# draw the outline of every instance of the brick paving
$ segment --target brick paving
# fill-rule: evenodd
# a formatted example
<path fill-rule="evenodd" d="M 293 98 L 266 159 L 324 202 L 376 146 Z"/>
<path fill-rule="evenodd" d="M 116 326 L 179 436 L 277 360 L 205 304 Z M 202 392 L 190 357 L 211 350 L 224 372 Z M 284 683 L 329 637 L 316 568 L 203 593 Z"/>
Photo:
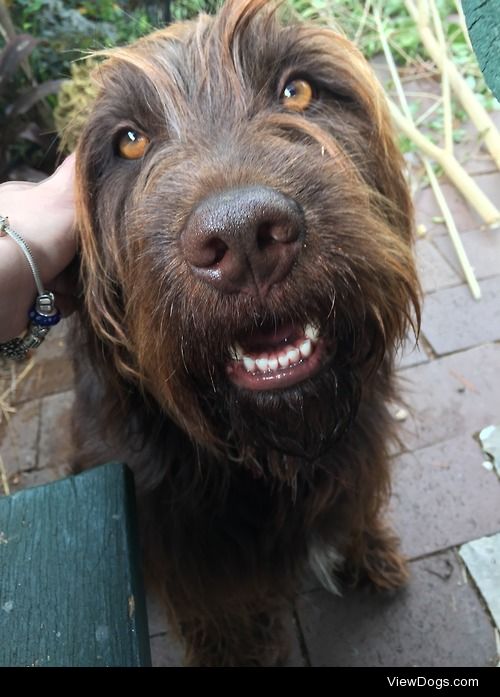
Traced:
<path fill-rule="evenodd" d="M 417 222 L 426 225 L 426 236 L 417 242 L 417 255 L 425 296 L 421 343 L 416 350 L 409 339 L 400 362 L 402 401 L 410 413 L 400 428 L 400 445 L 394 451 L 394 491 L 389 514 L 401 536 L 403 549 L 411 561 L 412 578 L 407 589 L 393 596 L 381 596 L 361 590 L 346 591 L 342 598 L 333 597 L 309 583 L 298 596 L 289 620 L 294 640 L 290 666 L 494 666 L 498 661 L 494 622 L 458 555 L 457 548 L 462 544 L 500 531 L 500 482 L 496 474 L 483 468 L 484 457 L 477 443 L 477 431 L 490 424 L 500 424 L 500 231 L 483 230 L 479 221 L 449 185 L 444 188 L 484 294 L 481 301 L 473 301 L 459 268 L 431 192 L 427 188 L 416 195 Z M 0 450 L 12 490 L 41 484 L 67 475 L 72 448 L 69 424 L 72 395 L 72 369 L 66 349 L 66 328 L 57 328 L 35 358 L 35 366 L 8 400 L 17 410 L 0 423 Z M 179 665 L 182 656 L 153 598 L 148 600 L 152 652 L 154 665 Z M 491 163 L 479 153 L 470 168 L 500 208 L 500 173 L 491 173 Z M 0 396 L 9 386 L 8 379 L 0 383 Z"/>
<path fill-rule="evenodd" d="M 454 551 L 446 551 L 411 563 L 412 580 L 408 588 L 393 597 L 372 594 L 365 590 L 352 591 L 340 599 L 321 590 L 312 591 L 298 598 L 297 607 L 305 642 L 308 662 L 312 666 L 438 666 L 442 667 L 494 665 L 496 658 L 494 630 L 471 584 L 465 577 Z"/>

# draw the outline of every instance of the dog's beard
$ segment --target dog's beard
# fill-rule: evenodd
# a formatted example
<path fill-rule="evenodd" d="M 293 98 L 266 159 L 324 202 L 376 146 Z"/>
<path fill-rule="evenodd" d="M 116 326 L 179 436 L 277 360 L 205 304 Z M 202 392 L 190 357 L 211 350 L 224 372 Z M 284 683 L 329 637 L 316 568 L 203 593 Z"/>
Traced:
<path fill-rule="evenodd" d="M 204 409 L 227 445 L 229 455 L 244 460 L 248 457 L 261 465 L 266 462 L 269 452 L 300 459 L 307 462 L 314 462 L 345 434 L 356 415 L 360 400 L 362 379 L 358 370 L 336 370 L 334 366 L 327 366 L 315 377 L 284 390 L 257 392 L 238 388 L 225 381 L 216 392 L 205 391 Z"/>
<path fill-rule="evenodd" d="M 321 368 L 308 377 L 288 387 L 272 389 L 249 389 L 233 380 L 227 366 L 233 362 L 220 346 L 230 346 L 237 331 L 231 327 L 226 328 L 227 334 L 206 332 L 206 340 L 187 344 L 184 356 L 190 383 L 185 392 L 197 396 L 197 402 L 209 430 L 223 449 L 225 457 L 265 468 L 272 458 L 274 462 L 273 473 L 282 476 L 276 469 L 279 460 L 312 463 L 317 462 L 341 440 L 356 418 L 362 395 L 362 389 L 377 370 L 383 358 L 382 343 L 376 326 L 351 314 L 349 320 L 337 318 L 337 323 L 319 328 L 321 346 L 316 349 L 323 354 Z M 305 326 L 308 322 L 302 317 L 292 323 L 296 326 Z M 194 326 L 190 333 L 186 327 L 185 336 L 193 335 Z M 214 356 L 220 356 L 220 362 L 214 364 Z M 311 314 L 304 310 L 305 318 Z"/>

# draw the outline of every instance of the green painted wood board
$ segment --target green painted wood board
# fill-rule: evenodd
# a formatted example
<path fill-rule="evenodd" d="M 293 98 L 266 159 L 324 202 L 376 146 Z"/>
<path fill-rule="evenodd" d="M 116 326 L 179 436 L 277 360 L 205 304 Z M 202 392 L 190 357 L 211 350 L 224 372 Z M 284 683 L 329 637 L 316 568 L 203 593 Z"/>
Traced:
<path fill-rule="evenodd" d="M 121 463 L 110 463 L 86 473 L 43 486 L 25 490 L 0 499 L 0 666 L 138 666 L 151 664 L 147 620 L 138 550 L 132 474 Z"/>
<path fill-rule="evenodd" d="M 500 99 L 500 0 L 462 0 L 462 5 L 471 42 L 487 84 L 498 99 Z"/>

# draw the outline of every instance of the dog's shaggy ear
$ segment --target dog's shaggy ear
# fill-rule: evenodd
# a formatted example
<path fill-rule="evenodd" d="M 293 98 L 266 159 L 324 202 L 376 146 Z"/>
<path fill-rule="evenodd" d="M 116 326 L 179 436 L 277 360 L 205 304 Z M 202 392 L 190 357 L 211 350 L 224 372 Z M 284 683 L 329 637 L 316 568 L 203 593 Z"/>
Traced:
<path fill-rule="evenodd" d="M 102 105 L 99 107 L 91 117 L 80 139 L 76 155 L 76 184 L 77 216 L 80 245 L 80 270 L 84 301 L 80 314 L 86 349 L 94 367 L 105 375 L 105 383 L 112 387 L 113 403 L 125 410 L 132 384 L 140 391 L 144 399 L 148 400 L 148 393 L 156 395 L 165 412 L 194 442 L 203 443 L 207 450 L 215 452 L 221 447 L 214 435 L 209 431 L 195 401 L 190 400 L 191 392 L 186 385 L 164 381 L 162 392 L 157 395 L 156 387 L 147 373 L 147 366 L 156 359 L 159 373 L 169 376 L 168 353 L 162 340 L 157 342 L 151 334 L 144 334 L 137 345 L 133 345 L 134 338 L 130 337 L 131 317 L 136 308 L 127 306 L 119 279 L 134 276 L 134 263 L 120 245 L 119 227 L 123 216 L 124 202 L 118 197 L 102 196 L 103 181 L 109 185 L 110 171 L 106 159 L 109 155 L 109 133 L 99 133 L 99 126 L 103 121 Z M 144 346 L 148 360 L 139 365 L 138 354 Z M 120 178 L 120 173 L 114 168 L 111 175 Z M 163 360 L 168 364 L 162 369 L 158 368 Z"/>
<path fill-rule="evenodd" d="M 80 250 L 80 270 L 84 301 L 82 312 L 86 324 L 94 330 L 88 333 L 87 341 L 93 343 L 94 347 L 89 347 L 100 360 L 95 361 L 99 366 L 103 356 L 113 361 L 119 373 L 135 380 L 141 378 L 133 362 L 125 329 L 123 301 L 118 280 L 123 261 L 116 248 L 117 237 L 112 232 L 113 220 L 111 216 L 101 219 L 103 212 L 97 205 L 99 188 L 103 175 L 103 162 L 100 153 L 95 151 L 99 141 L 93 134 L 92 123 L 89 123 L 81 137 L 76 153 L 76 202 Z"/>
<path fill-rule="evenodd" d="M 408 184 L 405 175 L 406 165 L 397 142 L 385 96 L 374 73 L 372 79 L 373 96 L 372 107 L 374 130 L 371 142 L 371 153 L 377 164 L 377 181 L 373 183 L 376 188 L 383 196 L 382 203 L 386 217 L 400 232 L 406 243 L 410 244 L 414 236 L 414 209 Z"/>

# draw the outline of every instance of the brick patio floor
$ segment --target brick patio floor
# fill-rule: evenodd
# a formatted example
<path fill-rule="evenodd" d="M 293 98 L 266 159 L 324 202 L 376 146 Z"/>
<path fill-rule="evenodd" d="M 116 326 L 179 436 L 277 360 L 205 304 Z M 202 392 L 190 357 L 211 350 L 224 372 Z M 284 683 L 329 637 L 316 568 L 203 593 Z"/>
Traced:
<path fill-rule="evenodd" d="M 429 189 L 416 194 L 417 223 L 425 224 L 428 234 L 416 244 L 422 283 L 426 293 L 420 349 L 406 354 L 401 360 L 400 373 L 404 397 L 411 413 L 401 425 L 402 452 L 394 452 L 394 490 L 390 514 L 402 538 L 403 549 L 411 561 L 412 580 L 406 590 L 390 598 L 359 591 L 347 592 L 343 598 L 333 597 L 315 586 L 306 587 L 296 600 L 290 619 L 295 640 L 290 666 L 494 666 L 499 659 L 493 620 L 456 551 L 462 543 L 500 532 L 500 482 L 495 474 L 481 466 L 484 458 L 477 443 L 477 432 L 489 424 L 500 424 L 500 232 L 482 230 L 477 219 L 449 186 L 444 187 L 482 290 L 482 301 L 473 300 L 462 276 L 444 228 L 434 219 L 438 212 Z M 48 482 L 66 474 L 72 447 L 68 421 L 73 397 L 71 363 L 65 349 L 65 328 L 58 328 L 39 351 L 29 376 L 21 382 L 12 401 L 16 408 L 8 423 L 0 423 L 0 449 L 12 490 Z M 149 602 L 149 616 L 154 665 L 179 665 L 182 658 L 154 601 Z M 479 182 L 500 208 L 500 174 L 488 172 L 488 159 L 467 162 Z"/>

